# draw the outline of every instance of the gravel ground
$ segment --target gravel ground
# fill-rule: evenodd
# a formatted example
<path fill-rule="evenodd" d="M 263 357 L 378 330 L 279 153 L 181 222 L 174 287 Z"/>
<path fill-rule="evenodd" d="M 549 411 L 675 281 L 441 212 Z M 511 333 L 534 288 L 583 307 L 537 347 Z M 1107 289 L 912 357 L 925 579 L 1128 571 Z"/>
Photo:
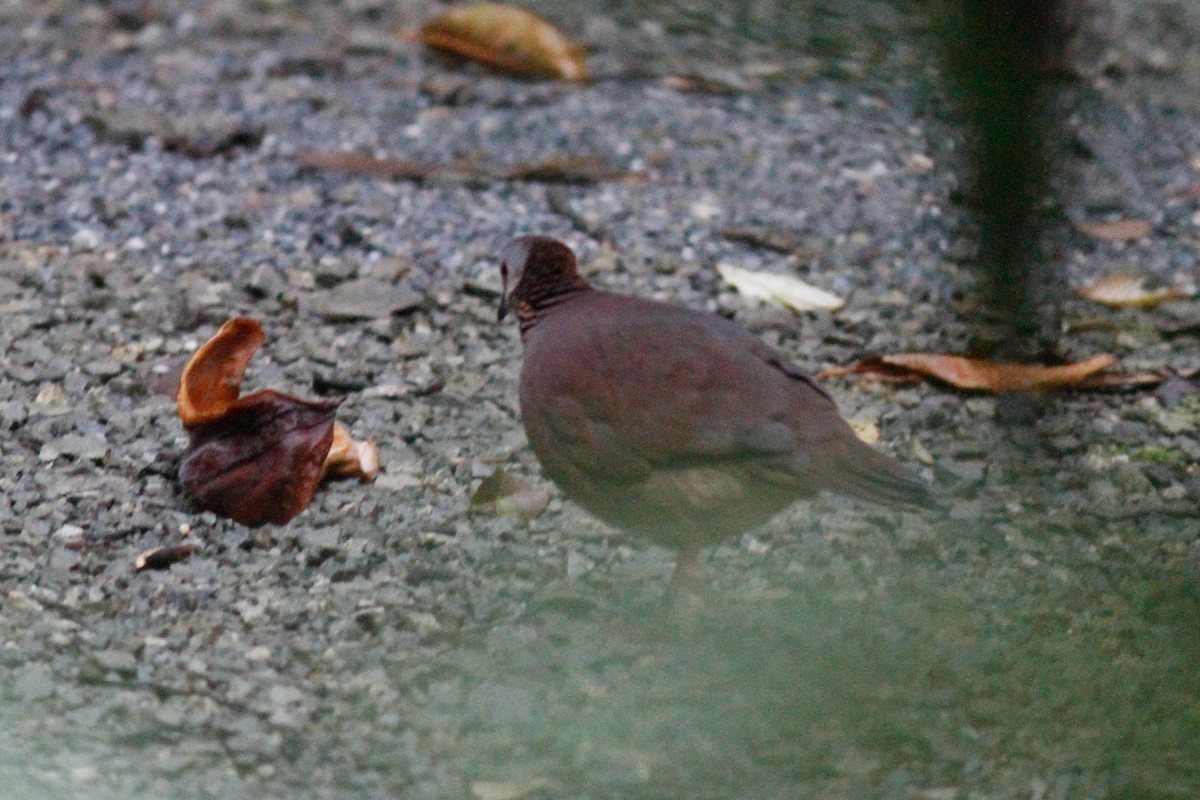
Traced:
<path fill-rule="evenodd" d="M 600 285 L 728 313 L 815 371 L 871 352 L 964 350 L 972 252 L 954 133 L 932 113 L 923 71 L 897 71 L 870 46 L 827 61 L 787 52 L 784 76 L 764 80 L 763 62 L 696 60 L 693 41 L 669 26 L 582 14 L 567 27 L 589 39 L 599 80 L 588 87 L 513 80 L 433 55 L 389 33 L 425 17 L 424 5 L 341 2 L 0 4 L 0 354 L 0 784 L 12 798 L 952 798 L 1184 798 L 1200 796 L 1200 471 L 1197 382 L 1177 378 L 1146 392 L 1069 394 L 1038 402 L 1033 423 L 1003 425 L 995 398 L 847 380 L 829 383 L 848 417 L 880 426 L 883 447 L 927 473 L 947 499 L 946 517 L 903 515 L 831 500 L 806 504 L 708 557 L 718 579 L 701 607 L 658 609 L 672 557 L 608 530 L 559 498 L 533 523 L 468 511 L 470 492 L 499 465 L 540 486 L 515 408 L 520 346 L 513 326 L 495 324 L 496 249 L 509 235 L 543 231 L 569 240 Z M 1063 236 L 1070 282 L 1131 269 L 1163 284 L 1200 279 L 1200 17 L 1186 4 L 1160 3 L 1127 14 L 1098 71 L 1062 90 L 1069 131 L 1067 220 L 1148 219 L 1154 235 L 1132 244 Z M 234 314 L 261 319 L 269 337 L 246 382 L 307 395 L 346 395 L 338 419 L 379 442 L 386 471 L 375 484 L 330 484 L 292 524 L 253 530 L 195 511 L 174 481 L 186 439 L 163 388 L 188 354 Z M 1197 370 L 1200 302 L 1188 299 L 1150 311 L 1112 311 L 1071 301 L 1062 345 L 1072 357 L 1114 351 L 1125 369 Z M 299 153 L 333 148 L 437 163 L 459 158 L 500 165 L 588 153 L 625 177 L 578 183 L 377 179 L 300 169 Z M 754 308 L 719 283 L 717 262 L 795 273 L 850 300 L 833 316 Z M 134 572 L 138 552 L 188 539 L 197 553 L 166 571 Z M 799 241 L 791 255 L 729 239 L 729 227 L 770 229 Z M 659 77 L 697 74 L 722 92 L 679 92 Z"/>

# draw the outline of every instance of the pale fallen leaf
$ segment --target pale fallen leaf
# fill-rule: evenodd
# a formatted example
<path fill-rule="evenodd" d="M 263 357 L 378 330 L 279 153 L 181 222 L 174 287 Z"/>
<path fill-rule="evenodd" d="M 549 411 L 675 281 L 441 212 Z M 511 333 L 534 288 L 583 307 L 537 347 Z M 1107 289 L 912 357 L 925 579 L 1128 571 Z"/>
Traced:
<path fill-rule="evenodd" d="M 910 381 L 919 376 L 937 379 L 961 389 L 995 392 L 1018 391 L 1046 391 L 1065 388 L 1081 388 L 1092 377 L 1116 362 L 1115 355 L 1101 354 L 1080 362 L 1054 366 L 1012 363 L 1001 363 L 947 354 L 903 353 L 865 358 L 848 367 L 824 371 L 821 377 L 836 377 L 849 374 L 866 374 L 886 380 Z"/>
<path fill-rule="evenodd" d="M 484 479 L 469 501 L 469 507 L 474 510 L 503 515 L 512 515 L 528 521 L 536 518 L 544 511 L 550 500 L 550 491 L 529 485 L 501 468 L 497 468 L 491 475 Z"/>
<path fill-rule="evenodd" d="M 934 161 L 928 155 L 919 152 L 909 153 L 905 160 L 906 167 L 912 172 L 919 174 L 926 174 L 932 171 L 935 165 Z"/>
<path fill-rule="evenodd" d="M 932 466 L 934 463 L 934 457 L 922 443 L 917 439 L 913 439 L 912 444 L 912 451 L 915 458 L 921 463 L 927 466 Z"/>
<path fill-rule="evenodd" d="M 473 59 L 502 70 L 520 75 L 551 77 L 574 81 L 587 81 L 589 76 L 582 48 L 572 43 L 550 23 L 526 10 L 494 2 L 481 2 L 452 8 L 422 27 L 419 38 L 427 45 Z"/>
<path fill-rule="evenodd" d="M 1110 222 L 1081 222 L 1076 225 L 1077 229 L 1083 233 L 1093 238 L 1104 241 L 1123 241 L 1140 239 L 1148 237 L 1152 231 L 1150 223 L 1143 220 L 1129 219 L 1124 219 Z"/>
<path fill-rule="evenodd" d="M 357 478 L 363 481 L 372 481 L 379 475 L 379 449 L 373 440 L 355 441 L 344 426 L 335 422 L 333 428 L 333 440 L 323 466 L 322 478 Z"/>
<path fill-rule="evenodd" d="M 1130 274 L 1117 274 L 1096 281 L 1078 290 L 1078 294 L 1084 298 L 1111 307 L 1152 308 L 1167 301 L 1188 297 L 1189 293 L 1181 287 L 1170 287 L 1152 290 L 1145 289 L 1143 277 Z"/>
<path fill-rule="evenodd" d="M 777 303 L 799 311 L 822 310 L 835 310 L 843 306 L 845 301 L 840 297 L 788 275 L 747 270 L 728 263 L 720 263 L 717 267 L 718 274 L 741 293 L 750 298 Z"/>
<path fill-rule="evenodd" d="M 863 420 L 851 419 L 850 424 L 859 439 L 868 444 L 874 445 L 880 440 L 880 430 L 878 425 L 875 421 L 869 420 Z"/>
<path fill-rule="evenodd" d="M 471 783 L 470 790 L 473 797 L 477 800 L 519 800 L 532 794 L 556 786 L 555 781 L 542 775 L 522 781 L 475 781 Z"/>

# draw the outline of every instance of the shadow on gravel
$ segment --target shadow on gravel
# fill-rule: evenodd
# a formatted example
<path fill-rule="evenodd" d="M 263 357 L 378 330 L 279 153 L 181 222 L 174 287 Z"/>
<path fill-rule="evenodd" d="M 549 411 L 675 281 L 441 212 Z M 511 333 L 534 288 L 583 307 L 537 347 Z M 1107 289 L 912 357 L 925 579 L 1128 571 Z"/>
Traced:
<path fill-rule="evenodd" d="M 966 785 L 999 797 L 1189 797 L 1193 788 L 1200 685 L 1200 638 L 1193 623 L 1199 610 L 1194 584 L 1125 565 L 1095 565 L 1095 574 L 1070 574 L 1066 566 L 1011 563 L 998 553 L 993 578 L 977 579 L 924 555 L 907 556 L 874 570 L 842 564 L 765 591 L 722 585 L 699 608 L 648 611 L 644 603 L 626 606 L 584 589 L 539 605 L 520 620 L 456 642 L 451 677 L 429 683 L 417 698 L 427 716 L 447 724 L 427 732 L 430 756 L 473 786 L 551 787 L 545 797 L 953 797 Z M 978 603 L 967 603 L 958 580 L 974 581 Z M 381 759 L 401 743 L 377 738 Z"/>

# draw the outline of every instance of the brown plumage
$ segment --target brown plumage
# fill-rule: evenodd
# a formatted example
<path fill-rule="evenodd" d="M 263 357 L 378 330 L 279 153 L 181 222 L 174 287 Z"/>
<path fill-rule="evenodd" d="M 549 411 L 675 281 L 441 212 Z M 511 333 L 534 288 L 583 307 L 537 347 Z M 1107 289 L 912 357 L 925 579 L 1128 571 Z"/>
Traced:
<path fill-rule="evenodd" d="M 923 507 L 933 505 L 928 487 L 893 459 L 864 444 L 838 412 L 830 396 L 783 355 L 724 318 L 663 303 L 595 290 L 577 271 L 574 252 L 550 237 L 528 236 L 510 241 L 500 256 L 504 288 L 500 317 L 510 310 L 518 316 L 525 355 L 520 381 L 520 405 L 527 436 L 548 477 L 576 502 L 606 522 L 678 552 L 673 584 L 698 574 L 701 548 L 763 523 L 796 500 L 826 490 L 888 505 Z"/>

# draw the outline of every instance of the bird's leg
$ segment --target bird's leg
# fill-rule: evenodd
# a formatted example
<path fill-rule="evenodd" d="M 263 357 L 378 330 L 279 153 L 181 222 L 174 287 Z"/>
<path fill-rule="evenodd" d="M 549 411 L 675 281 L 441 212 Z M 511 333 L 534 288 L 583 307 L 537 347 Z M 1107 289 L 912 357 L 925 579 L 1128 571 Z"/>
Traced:
<path fill-rule="evenodd" d="M 707 586 L 715 577 L 714 573 L 702 566 L 700 559 L 703 538 L 698 536 L 690 539 L 677 550 L 675 566 L 668 585 L 664 600 L 669 604 L 680 596 L 693 594 Z"/>

